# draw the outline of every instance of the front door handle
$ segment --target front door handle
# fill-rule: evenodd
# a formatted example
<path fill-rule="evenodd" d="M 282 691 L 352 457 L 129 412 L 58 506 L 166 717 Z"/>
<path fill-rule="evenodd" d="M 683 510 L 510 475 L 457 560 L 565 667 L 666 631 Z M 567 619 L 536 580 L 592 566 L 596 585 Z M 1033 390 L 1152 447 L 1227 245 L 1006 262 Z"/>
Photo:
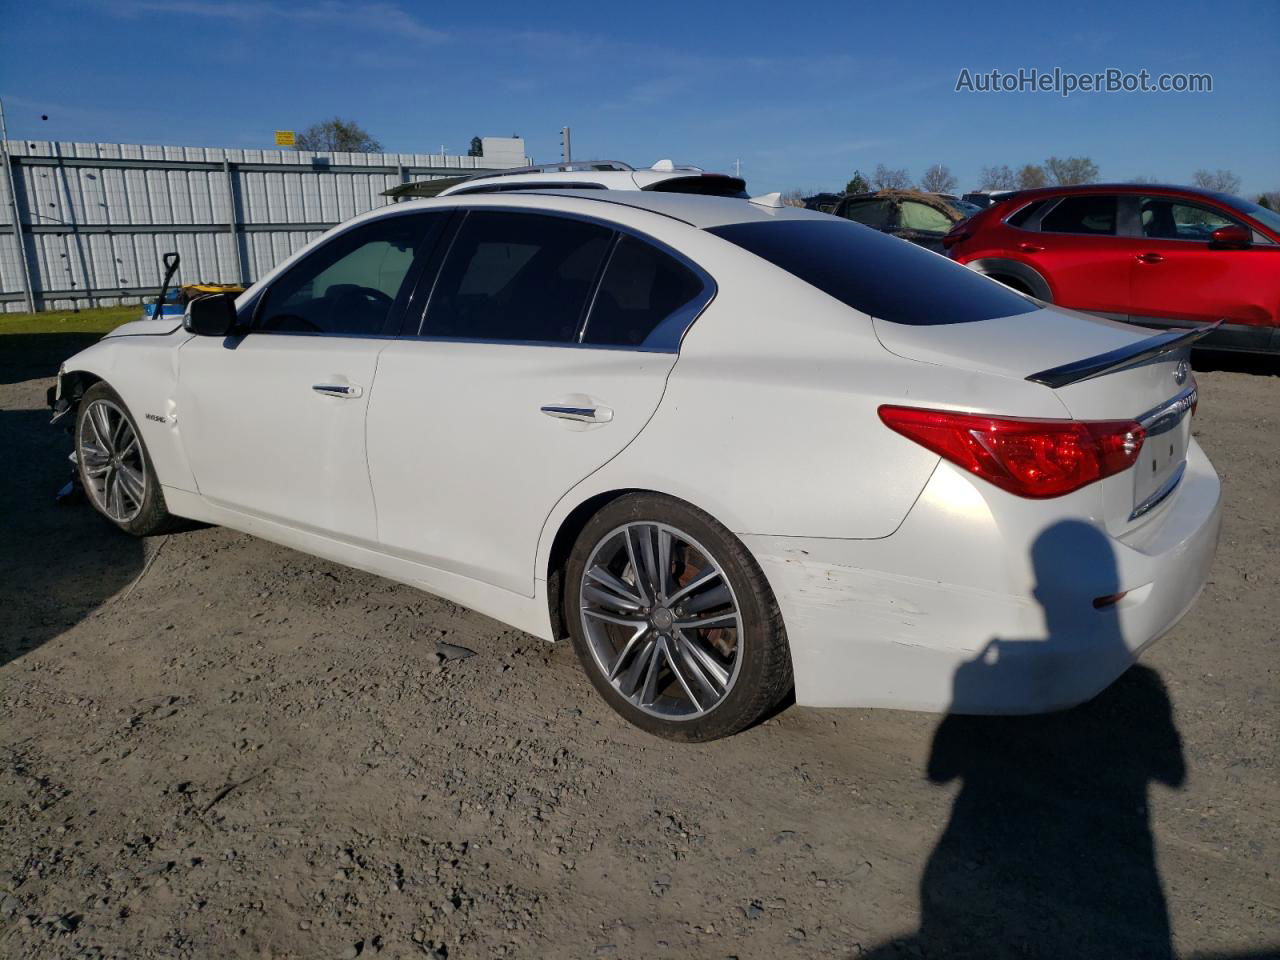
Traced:
<path fill-rule="evenodd" d="M 609 423 L 613 417 L 613 409 L 602 405 L 588 406 L 581 406 L 557 404 L 548 404 L 541 407 L 541 412 L 554 418 L 583 423 Z"/>
<path fill-rule="evenodd" d="M 1041 252 L 1044 248 L 1042 246 L 1027 242 L 1023 242 L 1018 245 L 1019 250 L 1030 253 Z"/>
<path fill-rule="evenodd" d="M 1161 254 L 1154 252 L 1148 252 L 1137 255 L 1136 259 L 1141 262 L 1148 263 L 1160 263 L 1165 259 Z"/>
<path fill-rule="evenodd" d="M 353 399 L 362 396 L 363 390 L 360 386 L 349 384 L 316 384 L 311 387 L 313 391 L 324 396 L 345 399 Z"/>

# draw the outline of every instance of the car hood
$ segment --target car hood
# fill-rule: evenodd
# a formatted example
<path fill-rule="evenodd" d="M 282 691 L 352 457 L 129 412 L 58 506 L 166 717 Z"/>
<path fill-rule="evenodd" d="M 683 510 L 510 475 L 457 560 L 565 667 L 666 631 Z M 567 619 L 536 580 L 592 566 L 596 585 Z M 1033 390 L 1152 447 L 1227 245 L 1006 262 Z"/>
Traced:
<path fill-rule="evenodd" d="M 167 335 L 176 331 L 182 326 L 181 318 L 169 317 L 143 319 L 126 323 L 112 330 L 105 335 L 104 339 L 117 337 L 146 335 L 159 336 Z"/>

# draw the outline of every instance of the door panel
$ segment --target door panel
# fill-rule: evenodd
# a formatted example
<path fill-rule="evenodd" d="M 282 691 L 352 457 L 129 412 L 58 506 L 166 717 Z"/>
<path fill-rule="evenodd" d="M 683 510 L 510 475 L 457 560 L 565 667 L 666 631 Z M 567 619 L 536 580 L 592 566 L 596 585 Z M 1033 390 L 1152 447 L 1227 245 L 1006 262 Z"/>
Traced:
<path fill-rule="evenodd" d="M 1167 198 L 1143 198 L 1141 204 L 1142 229 L 1145 235 L 1131 265 L 1131 315 L 1207 323 L 1225 317 L 1228 323 L 1274 325 L 1278 286 L 1275 278 L 1280 277 L 1280 246 L 1256 244 L 1244 250 L 1215 249 L 1207 242 L 1213 229 L 1238 223 L 1230 217 L 1208 207 Z"/>
<path fill-rule="evenodd" d="M 639 433 L 658 405 L 676 355 L 641 351 L 420 340 L 390 342 L 379 359 L 378 382 L 369 409 L 368 458 L 378 505 L 379 538 L 386 551 L 533 597 L 534 559 L 542 526 L 557 501 L 577 483 L 617 454 Z M 577 418 L 544 407 L 583 411 Z"/>
<path fill-rule="evenodd" d="M 1081 195 L 1064 197 L 1042 217 L 1039 232 L 1019 231 L 1016 258 L 1032 266 L 1049 282 L 1055 303 L 1072 308 L 1111 313 L 1128 314 L 1130 269 L 1137 242 L 1135 238 L 1116 235 L 1118 205 L 1116 196 Z"/>
<path fill-rule="evenodd" d="M 371 544 L 376 541 L 377 525 L 365 451 L 365 418 L 384 335 L 398 328 L 416 278 L 449 217 L 449 212 L 391 213 L 336 232 L 273 280 L 246 321 L 249 333 L 224 339 L 195 337 L 181 348 L 178 396 L 181 435 L 201 495 L 221 505 L 348 541 Z"/>
<path fill-rule="evenodd" d="M 253 333 L 236 342 L 196 336 L 181 347 L 178 398 L 179 430 L 201 495 L 223 506 L 349 540 L 370 543 L 376 541 L 376 519 L 364 448 L 364 422 L 379 351 L 388 342 L 380 339 L 290 336 Z"/>

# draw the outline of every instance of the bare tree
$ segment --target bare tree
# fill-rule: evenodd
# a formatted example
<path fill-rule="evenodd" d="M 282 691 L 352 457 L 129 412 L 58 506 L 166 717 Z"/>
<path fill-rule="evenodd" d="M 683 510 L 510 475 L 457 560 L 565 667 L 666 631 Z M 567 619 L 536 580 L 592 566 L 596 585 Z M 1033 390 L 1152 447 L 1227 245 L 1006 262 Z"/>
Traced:
<path fill-rule="evenodd" d="M 927 168 L 920 182 L 920 189 L 926 192 L 950 194 L 954 191 L 958 182 L 956 177 L 952 175 L 948 167 L 939 162 Z"/>
<path fill-rule="evenodd" d="M 1135 184 L 1156 184 L 1160 182 L 1158 178 L 1148 175 L 1138 175 L 1130 178 L 1127 182 Z"/>
<path fill-rule="evenodd" d="M 1003 164 L 996 166 L 987 166 L 982 168 L 980 187 L 983 191 L 1011 190 L 1018 186 L 1018 177 L 1008 165 Z"/>
<path fill-rule="evenodd" d="M 1259 194 L 1256 202 L 1265 208 L 1274 211 L 1280 211 L 1280 191 L 1272 191 Z"/>
<path fill-rule="evenodd" d="M 805 206 L 804 198 L 807 194 L 803 191 L 797 188 L 786 192 L 781 195 L 781 202 L 786 206 L 802 208 Z"/>
<path fill-rule="evenodd" d="M 1241 179 L 1229 170 L 1221 169 L 1210 171 L 1203 169 L 1199 169 L 1194 172 L 1192 180 L 1194 185 L 1202 189 L 1231 194 L 1235 194 L 1239 192 L 1241 184 Z"/>
<path fill-rule="evenodd" d="M 888 168 L 882 163 L 877 165 L 872 176 L 872 185 L 877 190 L 902 190 L 911 189 L 913 185 L 908 172 L 904 169 L 898 168 L 894 169 Z"/>
<path fill-rule="evenodd" d="M 1017 186 L 1021 189 L 1030 189 L 1047 186 L 1048 180 L 1044 168 L 1034 164 L 1026 164 L 1017 172 Z"/>
<path fill-rule="evenodd" d="M 375 139 L 356 122 L 336 117 L 331 120 L 313 124 L 297 136 L 296 149 L 305 151 L 375 153 L 382 150 L 380 142 Z"/>
<path fill-rule="evenodd" d="M 845 186 L 844 191 L 847 194 L 855 194 L 871 192 L 872 187 L 869 181 L 863 176 L 859 170 L 855 170 L 853 176 Z"/>
<path fill-rule="evenodd" d="M 1097 165 L 1088 157 L 1072 157 L 1060 158 L 1052 155 L 1045 163 L 1047 174 L 1054 184 L 1060 186 L 1091 183 L 1097 180 L 1099 173 Z"/>

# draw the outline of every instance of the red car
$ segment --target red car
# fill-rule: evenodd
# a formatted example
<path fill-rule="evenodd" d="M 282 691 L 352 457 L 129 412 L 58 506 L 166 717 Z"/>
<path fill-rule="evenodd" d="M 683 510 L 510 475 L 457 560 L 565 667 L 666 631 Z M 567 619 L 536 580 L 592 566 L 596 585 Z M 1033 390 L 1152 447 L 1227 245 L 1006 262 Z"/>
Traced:
<path fill-rule="evenodd" d="M 1043 188 L 1012 193 L 952 229 L 942 242 L 952 258 L 1041 300 L 1145 326 L 1184 328 L 1224 318 L 1225 324 L 1202 342 L 1208 348 L 1280 353 L 1280 214 L 1237 197 L 1187 187 L 1123 184 Z"/>

